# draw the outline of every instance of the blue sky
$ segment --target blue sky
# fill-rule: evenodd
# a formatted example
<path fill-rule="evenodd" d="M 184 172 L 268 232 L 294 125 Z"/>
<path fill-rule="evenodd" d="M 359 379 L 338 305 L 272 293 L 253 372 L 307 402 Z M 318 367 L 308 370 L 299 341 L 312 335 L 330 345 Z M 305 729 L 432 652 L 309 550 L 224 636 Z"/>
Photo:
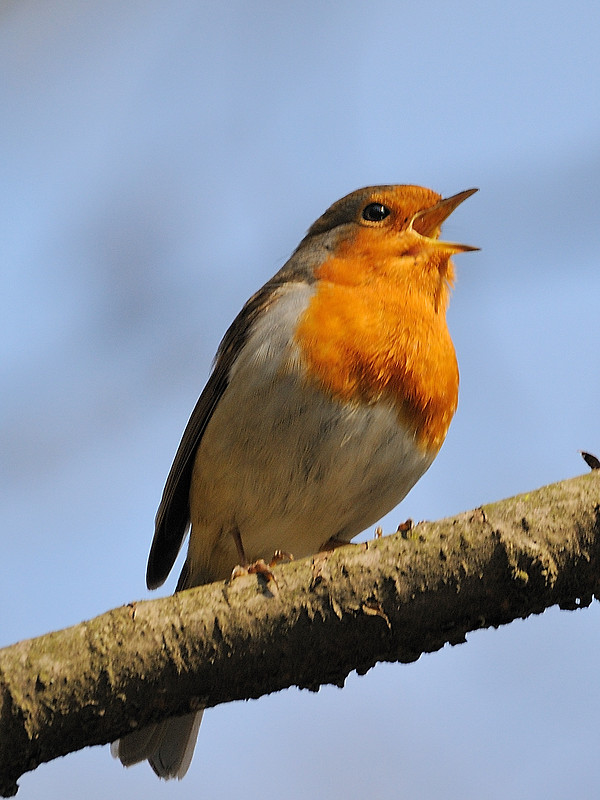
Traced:
<path fill-rule="evenodd" d="M 3 267 L 0 271 L 0 514 L 5 549 L 0 568 L 0 645 L 68 625 L 147 595 L 143 579 L 156 506 L 185 422 L 205 382 L 219 338 L 246 298 L 281 266 L 313 220 L 336 198 L 364 184 L 419 183 L 447 195 L 476 185 L 481 189 L 445 224 L 444 237 L 479 245 L 482 252 L 456 257 L 458 280 L 448 316 L 462 372 L 459 410 L 437 462 L 383 527 L 390 532 L 405 517 L 435 519 L 586 471 L 577 449 L 600 453 L 598 321 L 599 271 L 600 89 L 599 7 L 592 2 L 317 3 L 145 1 L 5 2 L 0 5 L 0 237 Z M 600 787 L 597 674 L 600 614 L 595 606 L 582 612 L 551 612 L 498 630 L 473 633 L 466 644 L 423 657 L 415 665 L 380 665 L 364 677 L 351 676 L 344 691 L 328 687 L 315 695 L 294 690 L 213 710 L 205 715 L 194 762 L 183 784 L 160 784 L 146 766 L 124 771 L 103 748 L 81 751 L 22 778 L 20 797 L 135 797 L 263 797 L 266 790 L 288 798 L 593 798 Z"/>

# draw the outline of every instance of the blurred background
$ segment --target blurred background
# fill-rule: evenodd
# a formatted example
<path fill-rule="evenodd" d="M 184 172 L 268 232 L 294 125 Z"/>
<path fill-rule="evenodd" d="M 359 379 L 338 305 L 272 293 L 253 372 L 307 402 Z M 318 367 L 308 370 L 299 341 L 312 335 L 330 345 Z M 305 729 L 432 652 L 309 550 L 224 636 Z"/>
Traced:
<path fill-rule="evenodd" d="M 60 628 L 148 594 L 143 581 L 155 510 L 183 428 L 207 377 L 219 339 L 248 296 L 282 265 L 313 220 L 341 195 L 368 183 L 419 183 L 447 195 L 478 185 L 482 189 L 445 224 L 444 237 L 480 246 L 481 252 L 456 257 L 458 280 L 448 318 L 461 366 L 461 403 L 444 448 L 428 474 L 383 525 L 389 533 L 406 517 L 435 519 L 587 471 L 577 449 L 600 453 L 598 316 L 600 244 L 598 188 L 600 181 L 600 5 L 590 2 L 424 2 L 254 2 L 3 0 L 0 6 L 0 307 L 0 519 L 3 550 L 0 566 L 0 645 Z M 379 665 L 364 677 L 350 676 L 345 689 L 323 688 L 317 695 L 295 690 L 211 710 L 205 716 L 194 761 L 184 783 L 161 784 L 145 764 L 125 771 L 105 747 L 83 750 L 22 777 L 20 798 L 263 798 L 265 794 L 288 798 L 594 798 L 600 795 L 599 611 L 597 605 L 579 612 L 551 612 L 495 630 L 472 633 L 466 644 L 423 657 L 413 665 Z M 173 591 L 175 574 L 161 592 Z"/>

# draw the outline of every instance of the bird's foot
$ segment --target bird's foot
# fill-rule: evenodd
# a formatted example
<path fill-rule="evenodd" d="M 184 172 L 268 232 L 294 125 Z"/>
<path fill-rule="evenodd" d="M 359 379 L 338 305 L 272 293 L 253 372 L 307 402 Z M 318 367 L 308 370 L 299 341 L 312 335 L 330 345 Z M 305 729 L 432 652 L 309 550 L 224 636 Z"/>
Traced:
<path fill-rule="evenodd" d="M 280 563 L 294 561 L 294 556 L 288 552 L 277 549 L 275 550 L 271 560 L 269 563 L 269 567 L 273 567 Z"/>
<path fill-rule="evenodd" d="M 244 565 L 238 565 L 232 570 L 231 580 L 233 580 L 244 575 L 255 574 L 261 574 L 267 581 L 274 580 L 273 574 L 271 571 L 271 565 L 266 563 L 263 559 L 259 559 L 254 562 Z"/>
<path fill-rule="evenodd" d="M 285 561 L 291 561 L 295 559 L 292 554 L 276 549 L 270 562 L 266 563 L 264 559 L 259 559 L 249 564 L 241 565 L 236 566 L 232 571 L 231 580 L 233 580 L 244 575 L 256 574 L 262 576 L 270 590 L 277 589 L 277 584 L 272 569 L 276 565 Z"/>

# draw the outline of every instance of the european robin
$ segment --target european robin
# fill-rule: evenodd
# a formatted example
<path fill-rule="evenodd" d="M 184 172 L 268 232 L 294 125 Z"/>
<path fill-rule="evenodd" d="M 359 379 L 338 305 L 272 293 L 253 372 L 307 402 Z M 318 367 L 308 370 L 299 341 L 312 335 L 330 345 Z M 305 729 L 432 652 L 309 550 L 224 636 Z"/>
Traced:
<path fill-rule="evenodd" d="M 163 492 L 147 567 L 147 586 L 153 589 L 163 584 L 190 529 L 189 547 L 176 590 L 227 578 L 235 567 L 268 558 L 278 549 L 302 558 L 338 543 L 346 543 L 397 505 L 431 464 L 443 442 L 457 405 L 459 377 L 454 348 L 445 319 L 454 273 L 451 255 L 478 248 L 439 240 L 441 222 L 476 189 L 467 190 L 446 199 L 428 189 L 408 184 L 361 188 L 336 202 L 314 223 L 289 260 L 245 305 L 220 342 L 212 372 L 186 427 Z M 202 711 L 138 730 L 113 744 L 112 751 L 126 766 L 147 759 L 160 778 L 182 777 L 190 765 Z"/>

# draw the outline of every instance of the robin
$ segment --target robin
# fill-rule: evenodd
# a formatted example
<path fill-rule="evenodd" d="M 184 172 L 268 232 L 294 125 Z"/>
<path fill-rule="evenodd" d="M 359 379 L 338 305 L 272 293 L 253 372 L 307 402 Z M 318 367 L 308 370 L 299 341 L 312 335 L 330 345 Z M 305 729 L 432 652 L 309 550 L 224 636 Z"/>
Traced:
<path fill-rule="evenodd" d="M 411 185 L 388 185 L 362 188 L 335 202 L 312 226 L 289 260 L 246 304 L 227 331 L 219 347 L 212 372 L 187 425 L 164 488 L 147 567 L 147 586 L 154 590 L 166 580 L 189 529 L 188 553 L 175 591 L 229 577 L 235 567 L 270 558 L 276 549 L 300 558 L 347 542 L 395 507 L 430 466 L 441 446 L 457 406 L 459 376 L 454 348 L 446 323 L 446 311 L 454 278 L 452 255 L 478 248 L 439 240 L 441 224 L 475 189 L 445 199 L 429 189 Z M 166 721 L 135 732 L 114 743 L 111 751 L 127 766 L 147 758 L 159 778 L 182 778 L 190 765 L 202 711 Z"/>

